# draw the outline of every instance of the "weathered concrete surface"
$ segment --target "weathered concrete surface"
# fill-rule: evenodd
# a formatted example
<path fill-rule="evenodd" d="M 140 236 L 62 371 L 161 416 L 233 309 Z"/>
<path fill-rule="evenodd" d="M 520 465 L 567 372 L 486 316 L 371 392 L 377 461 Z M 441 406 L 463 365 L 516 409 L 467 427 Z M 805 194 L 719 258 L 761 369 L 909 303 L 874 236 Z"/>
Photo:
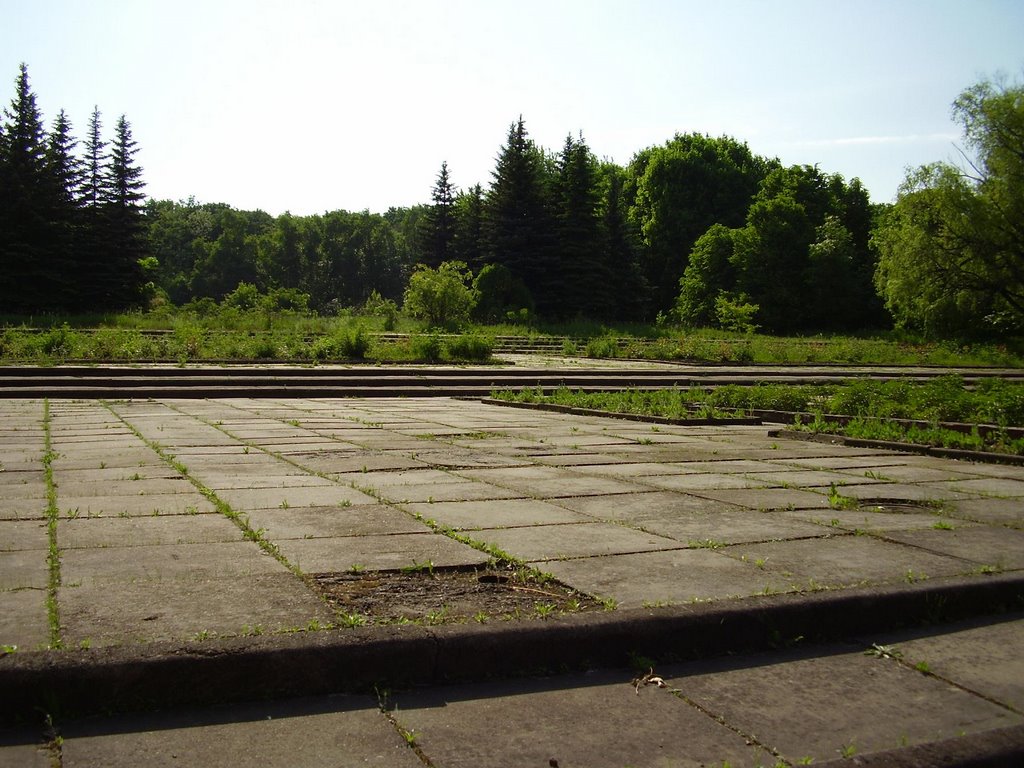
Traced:
<path fill-rule="evenodd" d="M 911 586 L 974 583 L 1024 570 L 1024 468 L 976 464 L 867 449 L 769 438 L 764 427 L 681 427 L 530 411 L 439 398 L 424 400 L 260 400 L 50 401 L 47 424 L 41 401 L 0 401 L 0 646 L 19 646 L 0 660 L 0 672 L 40 656 L 54 624 L 70 660 L 90 646 L 131 654 L 159 643 L 201 653 L 205 642 L 255 643 L 262 638 L 293 638 L 288 654 L 325 633 L 295 630 L 347 624 L 317 593 L 308 575 L 346 570 L 481 564 L 496 548 L 646 622 L 663 611 L 727 610 L 735 597 L 795 608 L 819 591 L 879 590 L 879 607 Z M 1019 726 L 1021 669 L 1001 651 L 1021 645 L 1014 623 L 987 622 L 960 635 L 939 630 L 900 643 L 904 661 L 814 650 L 799 658 L 758 657 L 720 670 L 698 662 L 672 671 L 678 694 L 646 687 L 638 696 L 621 675 L 504 684 L 398 696 L 398 718 L 437 764 L 522 765 L 520 757 L 568 765 L 730 763 L 736 765 L 812 756 L 820 763 L 848 746 L 863 755 L 907 745 Z M 277 744 L 295 765 L 302 754 L 240 712 L 218 716 L 199 712 L 187 723 L 155 720 L 65 732 L 65 764 L 138 764 L 137 750 L 189 759 L 205 743 L 213 756 L 265 753 L 265 764 L 275 765 Z M 352 744 L 347 729 L 374 731 L 383 722 L 386 765 L 415 756 L 371 700 L 367 714 L 321 701 L 288 720 L 300 734 L 329 723 L 342 740 L 309 755 L 309 764 L 345 764 L 337 743 Z M 30 764 L 42 754 L 20 737 L 0 749 L 0 763 Z M 52 436 L 55 515 L 49 522 L 44 459 L 46 427 Z M 692 726 L 692 750 L 662 736 Z M 912 669 L 918 657 L 938 674 L 958 688 Z M 372 639 L 382 628 L 330 629 Z M 431 524 L 463 531 L 469 542 L 431 530 Z M 463 711 L 486 712 L 478 730 Z M 476 643 L 487 644 L 491 627 L 481 625 Z M 59 553 L 59 570 L 51 572 L 48 554 Z M 726 729 L 711 714 L 727 712 Z"/>

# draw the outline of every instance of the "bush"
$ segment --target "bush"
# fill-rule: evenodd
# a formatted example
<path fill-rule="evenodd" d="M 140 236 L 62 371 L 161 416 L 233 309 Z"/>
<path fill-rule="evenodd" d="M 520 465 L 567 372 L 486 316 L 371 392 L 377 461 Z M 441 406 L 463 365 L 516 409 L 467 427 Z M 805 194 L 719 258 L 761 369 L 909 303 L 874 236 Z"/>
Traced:
<path fill-rule="evenodd" d="M 330 335 L 317 339 L 312 346 L 310 353 L 314 360 L 322 361 L 332 359 L 364 359 L 370 347 L 370 340 L 362 326 L 353 328 L 341 328 Z"/>
<path fill-rule="evenodd" d="M 423 335 L 418 334 L 410 337 L 410 344 L 414 357 L 419 360 L 423 360 L 429 362 L 436 362 L 441 360 L 442 354 L 442 344 L 440 336 L 435 333 Z"/>
<path fill-rule="evenodd" d="M 455 330 L 467 323 L 476 301 L 476 292 L 468 285 L 472 277 L 464 262 L 444 262 L 435 270 L 419 264 L 411 276 L 404 297 L 404 307 L 406 312 L 413 317 L 424 320 L 429 328 Z"/>
<path fill-rule="evenodd" d="M 451 360 L 487 361 L 492 357 L 494 343 L 492 339 L 474 334 L 465 334 L 448 339 L 445 345 L 445 356 Z"/>

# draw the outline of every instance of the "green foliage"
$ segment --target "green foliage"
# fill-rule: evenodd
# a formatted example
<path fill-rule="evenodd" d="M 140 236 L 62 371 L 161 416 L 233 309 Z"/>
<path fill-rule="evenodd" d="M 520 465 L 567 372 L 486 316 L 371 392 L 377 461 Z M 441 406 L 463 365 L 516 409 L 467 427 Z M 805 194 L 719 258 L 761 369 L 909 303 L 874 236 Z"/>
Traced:
<path fill-rule="evenodd" d="M 390 332 L 395 330 L 397 326 L 399 312 L 397 304 L 392 300 L 383 298 L 375 289 L 367 299 L 363 306 L 363 314 L 383 319 L 383 330 Z"/>
<path fill-rule="evenodd" d="M 726 330 L 742 333 L 752 334 L 759 328 L 753 321 L 759 309 L 758 304 L 749 303 L 747 295 L 732 296 L 722 291 L 715 299 L 715 316 L 719 326 Z"/>
<path fill-rule="evenodd" d="M 412 316 L 424 320 L 429 327 L 453 330 L 466 324 L 476 302 L 476 293 L 470 286 L 472 275 L 461 262 L 447 262 L 434 269 L 419 264 L 410 278 L 403 305 L 405 311 Z"/>
<path fill-rule="evenodd" d="M 311 351 L 313 359 L 318 361 L 348 359 L 365 359 L 370 348 L 370 340 L 361 325 L 353 328 L 342 327 L 329 336 L 322 337 L 313 343 Z"/>
<path fill-rule="evenodd" d="M 1024 232 L 1020 224 L 1024 219 L 1024 88 L 985 81 L 965 90 L 954 103 L 954 117 L 961 124 L 968 149 L 975 153 L 962 169 L 948 163 L 934 163 L 909 172 L 896 204 L 880 223 L 872 241 L 879 255 L 876 285 L 898 324 L 937 336 L 997 335 L 1024 330 Z"/>
<path fill-rule="evenodd" d="M 478 320 L 492 323 L 504 319 L 511 313 L 518 313 L 524 309 L 528 314 L 533 308 L 533 302 L 523 282 L 514 276 L 508 268 L 501 264 L 488 264 L 482 268 L 473 280 L 473 287 L 478 299 L 472 315 Z"/>

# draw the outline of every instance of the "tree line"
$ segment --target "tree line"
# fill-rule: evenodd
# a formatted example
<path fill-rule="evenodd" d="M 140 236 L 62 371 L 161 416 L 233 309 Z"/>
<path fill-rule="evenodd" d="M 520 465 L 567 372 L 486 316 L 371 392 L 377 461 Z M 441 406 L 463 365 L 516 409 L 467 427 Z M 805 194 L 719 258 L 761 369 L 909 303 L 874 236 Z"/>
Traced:
<path fill-rule="evenodd" d="M 443 274 L 473 283 L 479 320 L 530 319 L 664 320 L 681 324 L 784 333 L 850 331 L 901 326 L 939 335 L 1018 334 L 1024 323 L 1024 283 L 1022 175 L 1024 164 L 1024 108 L 1021 88 L 984 82 L 964 92 L 953 107 L 971 151 L 964 168 L 938 163 L 910 173 L 895 204 L 873 204 L 861 181 L 756 155 L 741 140 L 690 133 L 639 151 L 626 166 L 598 159 L 581 135 L 568 135 L 559 151 L 546 150 L 531 140 L 522 117 L 511 124 L 488 184 L 457 188 L 447 162 L 442 164 L 426 204 L 374 213 L 335 211 L 309 217 L 236 210 L 226 204 L 151 200 L 142 205 L 141 172 L 131 161 L 136 147 L 123 117 L 107 154 L 99 135 L 99 112 L 94 112 L 81 158 L 74 156 L 69 124 L 62 112 L 48 134 L 43 130 L 23 66 L 0 139 L 3 243 L 5 306 L 24 311 L 42 308 L 107 308 L 154 300 L 178 305 L 219 301 L 242 285 L 272 297 L 282 307 L 332 312 L 380 298 L 399 302 L 417 271 L 451 265 Z"/>
<path fill-rule="evenodd" d="M 147 253 L 141 172 L 134 159 L 138 150 L 128 120 L 122 115 L 116 123 L 112 140 L 103 139 L 101 113 L 97 107 L 90 116 L 83 143 L 74 138 L 71 121 L 62 109 L 47 132 L 30 83 L 26 65 L 22 64 L 15 85 L 15 94 L 0 126 L 0 306 L 5 313 L 21 313 L 119 308 L 139 303 L 143 297 Z"/>

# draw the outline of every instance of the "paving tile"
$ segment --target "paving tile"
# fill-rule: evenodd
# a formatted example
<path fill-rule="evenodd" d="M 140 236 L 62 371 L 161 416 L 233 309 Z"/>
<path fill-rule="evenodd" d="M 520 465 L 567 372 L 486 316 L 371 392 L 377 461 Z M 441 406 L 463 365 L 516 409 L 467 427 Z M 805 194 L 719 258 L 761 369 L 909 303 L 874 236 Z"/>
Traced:
<path fill-rule="evenodd" d="M 175 515 L 132 517 L 105 517 L 61 519 L 57 527 L 57 539 L 61 549 L 134 547 L 160 545 L 175 545 L 217 542 L 239 542 L 244 539 L 240 527 L 223 515 L 213 513 L 198 515 Z"/>
<path fill-rule="evenodd" d="M 236 511 L 279 508 L 321 506 L 344 506 L 360 504 L 376 504 L 378 500 L 354 489 L 337 484 L 331 486 L 243 489 L 226 489 L 217 492 L 217 496 L 227 503 Z"/>
<path fill-rule="evenodd" d="M 978 525 L 953 523 L 954 530 L 930 529 L 888 532 L 887 538 L 930 551 L 969 559 L 979 565 L 995 566 L 1002 569 L 1024 569 L 1024 531 Z"/>
<path fill-rule="evenodd" d="M 847 646 L 835 646 L 804 653 L 774 654 L 676 666 L 660 670 L 667 682 L 711 715 L 775 748 L 791 764 L 809 757 L 816 763 L 841 757 L 844 749 L 859 755 L 1024 723 L 1024 718 L 986 700 L 900 665 L 895 660 L 866 656 L 862 651 L 846 652 Z"/>
<path fill-rule="evenodd" d="M 604 495 L 558 499 L 551 502 L 563 507 L 603 520 L 641 523 L 650 516 L 718 511 L 740 511 L 742 507 L 697 496 L 673 491 L 657 491 L 653 490 L 644 493 Z"/>
<path fill-rule="evenodd" d="M 823 532 L 820 525 L 786 517 L 778 513 L 747 510 L 725 510 L 678 513 L 661 513 L 653 511 L 632 523 L 648 532 L 673 539 L 686 546 L 709 541 L 725 544 L 768 541 L 821 536 Z"/>
<path fill-rule="evenodd" d="M 602 598 L 613 598 L 621 608 L 715 600 L 773 592 L 783 592 L 792 589 L 790 580 L 777 573 L 759 568 L 752 562 L 742 562 L 722 555 L 710 549 L 685 549 L 585 558 L 561 561 L 551 560 L 535 563 L 541 570 L 550 573 L 563 583 L 585 593 Z"/>
<path fill-rule="evenodd" d="M 1007 616 L 985 618 L 951 626 L 940 632 L 933 628 L 893 633 L 865 638 L 865 647 L 872 643 L 894 648 L 907 665 L 925 664 L 931 673 L 1018 711 L 1024 711 L 1024 658 L 1019 651 L 1024 647 L 1024 616 L 1018 613 Z"/>
<path fill-rule="evenodd" d="M 403 508 L 424 518 L 455 529 L 471 529 L 509 527 L 592 521 L 587 515 L 572 512 L 554 504 L 534 499 L 511 498 L 482 501 L 463 501 L 403 504 Z"/>
<path fill-rule="evenodd" d="M 307 627 L 314 620 L 323 626 L 334 618 L 323 603 L 294 574 L 282 572 L 275 574 L 262 574 L 243 579 L 235 577 L 174 579 L 144 578 L 81 583 L 65 582 L 58 594 L 64 640 L 68 647 L 132 644 L 160 641 L 196 641 L 205 636 L 239 635 L 248 632 L 277 632 Z"/>
<path fill-rule="evenodd" d="M 1024 528 L 1024 505 L 1017 499 L 984 498 L 978 499 L 959 500 L 947 503 L 944 509 L 950 516 L 997 525 L 1004 525 L 1016 528 Z"/>
<path fill-rule="evenodd" d="M 970 565 L 961 559 L 934 554 L 920 549 L 880 540 L 870 536 L 845 535 L 811 539 L 728 546 L 717 551 L 726 555 L 751 562 L 763 561 L 767 568 L 787 576 L 800 586 L 850 586 L 865 583 L 904 583 L 910 573 L 915 579 L 960 574 L 970 571 Z"/>
<path fill-rule="evenodd" d="M 271 540 L 352 536 L 423 532 L 426 528 L 425 524 L 417 521 L 413 517 L 390 506 L 381 504 L 361 504 L 348 507 L 330 506 L 251 510 L 245 514 L 252 529 L 262 530 L 265 537 Z"/>
<path fill-rule="evenodd" d="M 57 502 L 61 519 L 72 519 L 78 517 L 105 517 L 163 515 L 190 515 L 214 512 L 216 507 L 192 487 L 191 491 L 174 494 L 126 495 L 111 495 L 63 496 L 58 494 Z"/>
<path fill-rule="evenodd" d="M 415 732 L 418 745 L 434 764 L 457 768 L 496 768 L 512 764 L 526 766 L 588 766 L 592 768 L 619 768 L 630 765 L 705 765 L 727 763 L 736 766 L 752 766 L 771 757 L 749 745 L 738 735 L 667 692 L 644 689 L 638 697 L 630 681 L 631 673 L 625 672 L 595 672 L 584 675 L 455 686 L 398 694 L 395 716 L 402 727 Z M 587 738 L 575 737 L 583 726 Z"/>
<path fill-rule="evenodd" d="M 434 567 L 481 565 L 489 560 L 488 555 L 445 536 L 429 532 L 403 534 L 351 536 L 334 538 L 282 539 L 275 541 L 280 551 L 288 561 L 306 573 L 333 573 L 347 571 L 356 565 L 369 570 L 397 570 L 419 564 L 432 563 Z"/>
<path fill-rule="evenodd" d="M 44 520 L 0 520 L 0 551 L 31 550 L 46 550 L 49 545 L 48 523 Z"/>
<path fill-rule="evenodd" d="M 552 560 L 570 557 L 583 557 L 677 548 L 681 545 L 674 540 L 613 524 L 600 522 L 594 522 L 498 529 L 487 529 L 474 532 L 472 539 L 496 545 L 503 550 L 520 559 L 529 561 Z"/>
<path fill-rule="evenodd" d="M 371 766 L 382 768 L 412 768 L 423 765 L 370 697 L 335 696 L 326 698 L 247 704 L 199 711 L 127 716 L 67 724 L 63 729 L 62 763 L 65 768 L 102 765 L 111 768 L 134 768 L 140 765 L 157 766 L 258 764 L 267 768 L 313 768 Z"/>
<path fill-rule="evenodd" d="M 50 641 L 46 586 L 37 586 L 30 588 L 6 589 L 0 585 L 0 645 L 11 645 L 22 651 L 34 650 L 46 647 Z M 0 766 L 4 764 L 0 759 Z"/>
<path fill-rule="evenodd" d="M 825 509 L 831 507 L 827 495 L 806 490 L 785 488 L 727 489 L 706 489 L 692 490 L 694 494 L 718 501 L 757 510 L 814 509 Z"/>

